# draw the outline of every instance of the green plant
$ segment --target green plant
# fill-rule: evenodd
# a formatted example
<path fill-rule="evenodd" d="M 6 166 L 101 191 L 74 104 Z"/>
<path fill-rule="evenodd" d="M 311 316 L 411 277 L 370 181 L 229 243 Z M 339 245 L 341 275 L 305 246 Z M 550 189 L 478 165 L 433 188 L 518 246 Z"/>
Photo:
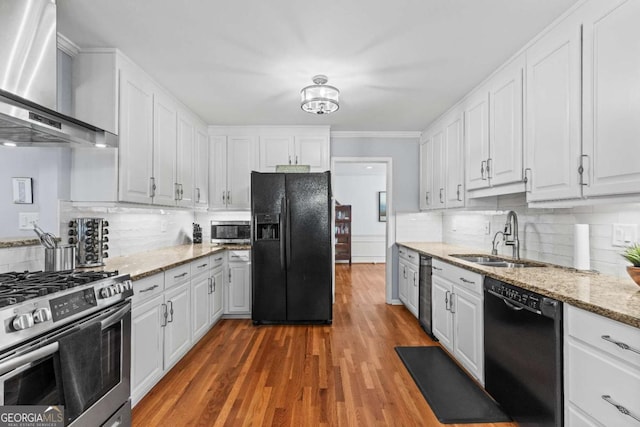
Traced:
<path fill-rule="evenodd" d="M 634 267 L 640 267 L 640 244 L 637 243 L 625 249 L 625 250 L 621 255 L 626 259 L 633 264 Z"/>

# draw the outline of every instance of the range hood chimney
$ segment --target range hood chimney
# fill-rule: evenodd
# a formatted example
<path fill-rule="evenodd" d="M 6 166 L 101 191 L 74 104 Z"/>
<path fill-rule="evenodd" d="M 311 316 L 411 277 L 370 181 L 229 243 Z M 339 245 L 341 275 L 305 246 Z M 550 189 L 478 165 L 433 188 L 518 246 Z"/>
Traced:
<path fill-rule="evenodd" d="M 117 147 L 117 136 L 91 125 L 56 111 L 57 87 L 57 48 L 56 5 L 55 0 L 0 0 L 0 144 L 7 146 L 67 146 L 72 145 L 106 147 Z"/>

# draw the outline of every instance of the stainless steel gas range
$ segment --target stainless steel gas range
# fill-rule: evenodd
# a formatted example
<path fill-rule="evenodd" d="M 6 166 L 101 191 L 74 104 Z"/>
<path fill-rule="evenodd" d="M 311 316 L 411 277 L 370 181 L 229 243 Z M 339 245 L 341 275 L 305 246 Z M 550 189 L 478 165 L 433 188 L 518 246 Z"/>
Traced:
<path fill-rule="evenodd" d="M 64 408 L 64 424 L 74 426 L 130 425 L 131 416 L 130 393 L 130 353 L 132 284 L 128 275 L 120 275 L 116 272 L 63 271 L 59 272 L 29 272 L 0 274 L 0 406 L 25 405 L 44 405 Z"/>

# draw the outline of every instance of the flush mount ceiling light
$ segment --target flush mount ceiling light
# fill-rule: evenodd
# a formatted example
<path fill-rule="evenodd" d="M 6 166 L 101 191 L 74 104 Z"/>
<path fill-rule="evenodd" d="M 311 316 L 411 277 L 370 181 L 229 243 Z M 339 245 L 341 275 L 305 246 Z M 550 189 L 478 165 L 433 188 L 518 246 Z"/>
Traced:
<path fill-rule="evenodd" d="M 320 115 L 327 114 L 337 111 L 339 108 L 339 90 L 332 86 L 326 85 L 328 78 L 324 75 L 315 75 L 312 80 L 315 84 L 306 87 L 301 90 L 301 108 L 307 112 Z"/>

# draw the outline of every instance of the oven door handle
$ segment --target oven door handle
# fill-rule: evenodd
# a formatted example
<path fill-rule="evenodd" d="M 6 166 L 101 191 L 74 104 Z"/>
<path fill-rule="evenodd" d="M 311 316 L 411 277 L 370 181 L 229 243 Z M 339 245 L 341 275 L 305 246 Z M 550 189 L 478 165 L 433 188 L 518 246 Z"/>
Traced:
<path fill-rule="evenodd" d="M 101 320 L 100 322 L 102 329 L 103 329 L 107 328 L 120 321 L 125 314 L 130 311 L 130 307 L 131 306 L 127 305 L 126 306 L 122 308 L 108 317 L 108 318 Z"/>
<path fill-rule="evenodd" d="M 59 345 L 57 341 L 23 355 L 12 358 L 0 364 L 0 376 L 15 369 L 33 362 L 52 354 L 58 351 Z"/>

